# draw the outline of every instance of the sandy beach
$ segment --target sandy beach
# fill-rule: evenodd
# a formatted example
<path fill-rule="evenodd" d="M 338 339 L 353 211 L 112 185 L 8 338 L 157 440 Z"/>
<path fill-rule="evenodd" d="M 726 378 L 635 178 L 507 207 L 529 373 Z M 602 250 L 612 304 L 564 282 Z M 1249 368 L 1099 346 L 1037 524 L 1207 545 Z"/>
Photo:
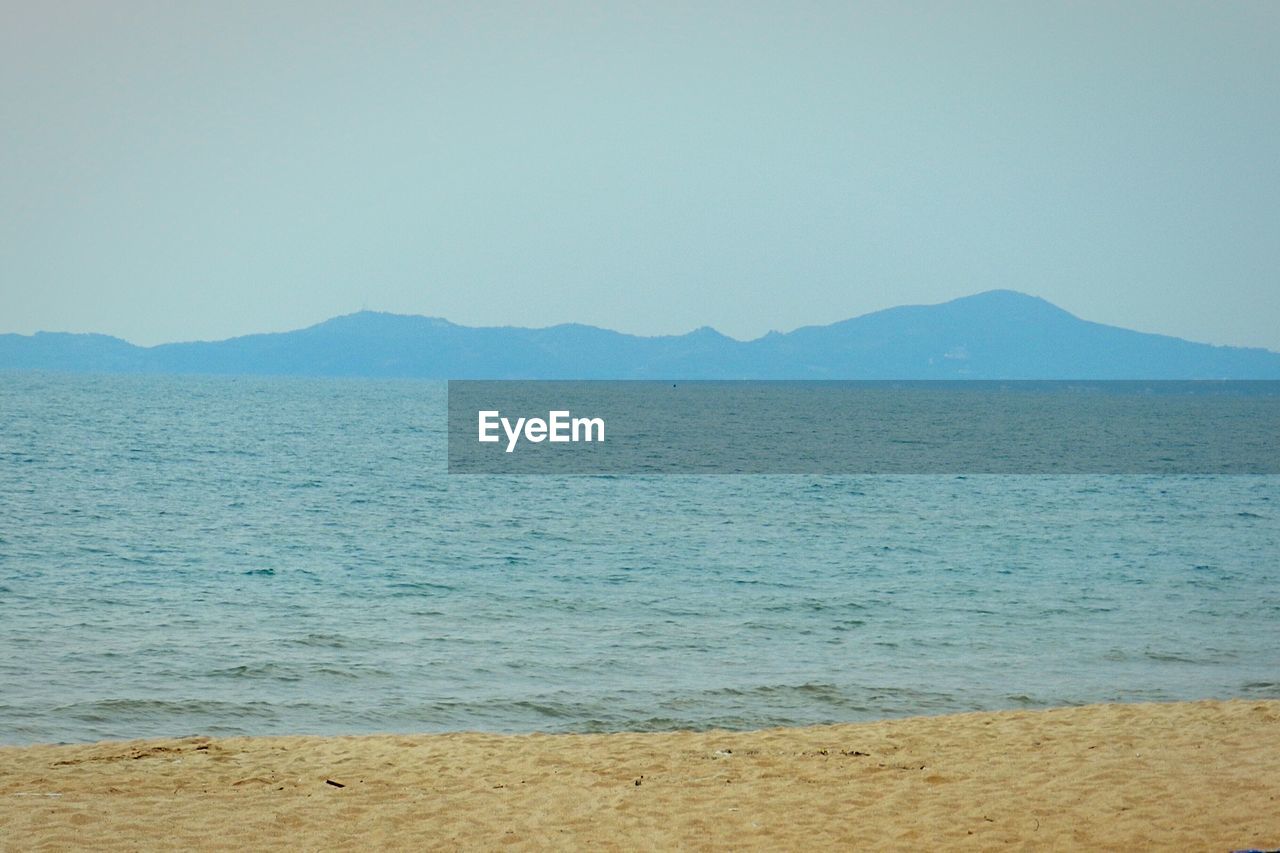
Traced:
<path fill-rule="evenodd" d="M 503 736 L 472 733 L 395 736 L 184 739 L 0 748 L 0 846 L 3 850 L 329 848 L 852 849 L 1136 849 L 1227 850 L 1280 847 L 1280 701 L 1235 700 L 967 714 L 797 729 L 750 732 Z"/>

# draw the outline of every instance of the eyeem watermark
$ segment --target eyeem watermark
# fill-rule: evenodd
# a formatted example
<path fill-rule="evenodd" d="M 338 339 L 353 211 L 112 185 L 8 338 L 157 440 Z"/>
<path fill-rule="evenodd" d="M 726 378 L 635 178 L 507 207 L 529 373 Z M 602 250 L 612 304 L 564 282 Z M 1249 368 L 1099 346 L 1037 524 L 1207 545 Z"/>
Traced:
<path fill-rule="evenodd" d="M 1280 381 L 1240 382 L 1036 382 L 716 381 L 555 381 L 450 381 L 448 387 L 448 467 L 449 473 L 519 475 L 789 474 L 836 475 L 923 474 L 1103 474 L 1192 475 L 1280 474 Z"/>
<path fill-rule="evenodd" d="M 483 410 L 478 412 L 478 441 L 484 443 L 495 443 L 502 440 L 498 433 L 499 426 L 507 439 L 505 452 L 512 453 L 521 437 L 532 443 L 539 443 L 545 440 L 554 443 L 601 442 L 605 441 L 605 423 L 602 417 L 573 417 L 569 410 L 550 410 L 546 419 L 537 417 L 529 418 L 519 417 L 513 423 L 509 418 L 501 416 L 500 410 Z"/>

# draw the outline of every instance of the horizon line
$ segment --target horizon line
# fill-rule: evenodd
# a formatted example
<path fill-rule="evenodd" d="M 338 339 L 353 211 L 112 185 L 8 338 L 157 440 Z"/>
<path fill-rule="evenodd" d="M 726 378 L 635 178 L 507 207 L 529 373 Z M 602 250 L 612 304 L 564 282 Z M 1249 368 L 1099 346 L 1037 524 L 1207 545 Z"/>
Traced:
<path fill-rule="evenodd" d="M 181 339 L 148 344 L 140 344 L 118 335 L 98 331 L 77 332 L 42 329 L 30 333 L 16 332 L 0 332 L 0 336 L 14 336 L 32 338 L 42 335 L 61 335 L 103 337 L 120 341 L 134 348 L 148 350 L 161 347 L 197 344 L 214 344 L 254 337 L 292 334 L 363 314 L 430 321 L 457 328 L 470 329 L 545 331 L 569 327 L 578 327 L 612 333 L 620 336 L 650 340 L 683 338 L 702 332 L 709 332 L 737 344 L 751 344 L 771 337 L 789 335 L 802 330 L 825 328 L 893 311 L 920 308 L 934 308 L 984 297 L 1007 295 L 1031 302 L 1039 302 L 1080 322 L 1156 337 L 1166 338 L 1209 347 L 1249 350 L 1280 354 L 1280 350 L 1242 344 L 1217 344 L 1160 332 L 1149 332 L 1083 318 L 1038 295 L 1009 288 L 993 288 L 933 303 L 903 303 L 824 323 L 804 324 L 785 331 L 773 329 L 753 338 L 737 338 L 722 332 L 712 325 L 705 324 L 681 333 L 641 334 L 575 321 L 566 321 L 543 326 L 523 326 L 511 324 L 468 325 L 430 314 L 403 313 L 362 307 L 356 311 L 331 316 L 309 324 L 276 331 L 251 331 L 220 338 Z"/>

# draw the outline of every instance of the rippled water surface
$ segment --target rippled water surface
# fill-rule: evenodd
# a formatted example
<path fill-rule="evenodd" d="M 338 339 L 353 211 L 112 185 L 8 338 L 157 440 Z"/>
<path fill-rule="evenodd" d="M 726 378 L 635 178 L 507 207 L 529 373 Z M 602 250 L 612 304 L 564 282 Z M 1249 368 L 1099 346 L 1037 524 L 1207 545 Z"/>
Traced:
<path fill-rule="evenodd" d="M 563 731 L 772 726 L 978 709 L 1046 706 L 1098 701 L 1280 696 L 1280 477 L 1024 476 L 521 478 L 447 476 L 444 472 L 444 387 L 442 383 L 0 374 L 0 743 L 191 734 L 482 730 Z"/>

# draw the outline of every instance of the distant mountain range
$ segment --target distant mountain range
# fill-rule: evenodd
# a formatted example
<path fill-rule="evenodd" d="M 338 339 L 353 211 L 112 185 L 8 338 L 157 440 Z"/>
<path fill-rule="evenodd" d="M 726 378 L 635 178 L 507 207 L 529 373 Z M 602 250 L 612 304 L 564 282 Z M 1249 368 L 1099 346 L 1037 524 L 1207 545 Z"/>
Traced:
<path fill-rule="evenodd" d="M 39 332 L 34 335 L 0 334 L 0 368 L 84 372 L 453 378 L 899 379 L 1280 379 L 1280 353 L 1259 349 L 1207 345 L 1085 321 L 1037 297 L 997 289 L 938 305 L 896 307 L 829 325 L 807 327 L 741 342 L 705 327 L 680 336 L 641 337 L 574 323 L 538 329 L 512 327 L 472 328 L 429 317 L 360 312 L 291 332 L 249 335 L 216 342 L 174 343 L 142 348 L 106 335 Z"/>

